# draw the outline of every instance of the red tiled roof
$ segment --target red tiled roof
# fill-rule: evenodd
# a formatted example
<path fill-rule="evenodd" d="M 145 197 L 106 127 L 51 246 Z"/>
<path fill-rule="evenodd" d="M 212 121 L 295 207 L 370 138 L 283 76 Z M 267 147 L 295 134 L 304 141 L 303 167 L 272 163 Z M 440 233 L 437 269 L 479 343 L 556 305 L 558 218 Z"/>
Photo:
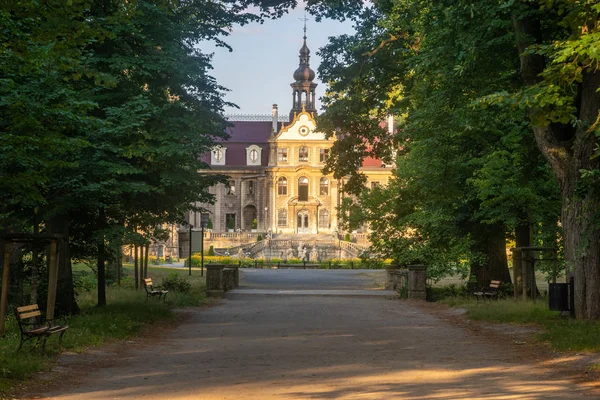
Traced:
<path fill-rule="evenodd" d="M 362 167 L 380 167 L 383 165 L 382 160 L 371 157 L 365 157 L 363 160 Z"/>
<path fill-rule="evenodd" d="M 230 143 L 233 142 L 249 143 L 254 144 L 266 143 L 271 133 L 272 122 L 266 121 L 230 121 L 234 125 L 226 129 L 226 133 L 230 135 L 230 138 L 226 141 Z"/>
<path fill-rule="evenodd" d="M 253 144 L 258 146 L 262 149 L 261 166 L 268 166 L 268 141 L 271 131 L 272 123 L 268 121 L 231 121 L 234 125 L 227 128 L 226 132 L 230 137 L 226 140 L 219 140 L 216 142 L 223 142 L 223 146 L 227 148 L 225 161 L 227 166 L 247 166 L 246 152 L 246 148 Z M 203 156 L 202 160 L 210 165 L 210 153 Z M 218 170 L 219 166 L 212 166 Z"/>

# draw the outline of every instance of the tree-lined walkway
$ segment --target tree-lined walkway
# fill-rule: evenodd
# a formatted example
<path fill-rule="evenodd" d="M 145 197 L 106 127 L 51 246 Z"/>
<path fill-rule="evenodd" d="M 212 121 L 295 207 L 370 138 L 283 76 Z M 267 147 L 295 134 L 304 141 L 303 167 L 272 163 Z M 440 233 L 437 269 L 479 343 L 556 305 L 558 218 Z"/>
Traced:
<path fill-rule="evenodd" d="M 188 320 L 151 346 L 121 348 L 112 364 L 92 371 L 78 385 L 53 394 L 48 398 L 61 400 L 124 399 L 144 398 L 153 399 L 435 399 L 587 399 L 595 397 L 561 375 L 518 345 L 493 341 L 437 318 L 409 302 L 370 297 L 272 296 L 233 295 L 215 307 L 192 310 Z"/>

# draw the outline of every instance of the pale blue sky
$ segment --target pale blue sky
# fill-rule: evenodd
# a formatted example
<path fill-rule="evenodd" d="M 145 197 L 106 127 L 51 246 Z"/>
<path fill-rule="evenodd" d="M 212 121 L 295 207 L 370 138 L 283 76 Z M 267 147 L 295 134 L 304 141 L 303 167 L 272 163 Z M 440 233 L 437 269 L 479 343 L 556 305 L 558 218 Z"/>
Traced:
<path fill-rule="evenodd" d="M 298 52 L 302 45 L 303 23 L 300 19 L 304 17 L 303 7 L 299 7 L 277 20 L 270 20 L 261 25 L 256 23 L 234 28 L 232 34 L 224 40 L 233 48 L 232 52 L 203 43 L 201 47 L 206 53 L 214 52 L 212 74 L 219 84 L 231 90 L 226 96 L 226 100 L 237 104 L 241 109 L 228 108 L 225 113 L 242 114 L 270 114 L 274 103 L 278 104 L 280 113 L 287 114 L 291 108 L 292 92 L 290 85 L 293 81 L 293 73 L 298 66 Z M 328 37 L 353 32 L 351 22 L 342 23 L 327 19 L 318 23 L 309 15 L 307 25 L 307 44 L 311 51 L 310 66 L 316 72 L 321 59 L 316 54 L 318 49 L 327 43 Z M 317 99 L 325 94 L 325 85 L 316 76 L 315 82 L 319 84 L 316 89 Z M 321 109 L 321 104 L 318 100 L 317 109 Z"/>

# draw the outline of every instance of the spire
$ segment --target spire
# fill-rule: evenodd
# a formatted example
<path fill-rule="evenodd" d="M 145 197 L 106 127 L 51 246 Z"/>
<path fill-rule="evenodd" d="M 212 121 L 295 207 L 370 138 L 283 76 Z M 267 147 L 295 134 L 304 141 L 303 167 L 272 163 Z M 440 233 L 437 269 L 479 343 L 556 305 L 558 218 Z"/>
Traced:
<path fill-rule="evenodd" d="M 309 64 L 310 56 L 310 51 L 307 45 L 307 20 L 306 13 L 304 18 L 299 19 L 304 22 L 303 33 L 303 45 L 299 52 L 299 66 L 296 70 L 293 75 L 295 82 L 291 84 L 293 91 L 293 106 L 290 115 L 290 122 L 293 118 L 294 114 L 298 114 L 303 111 L 307 111 L 316 114 L 315 101 L 315 89 L 317 84 L 313 82 L 316 73 L 311 69 Z"/>

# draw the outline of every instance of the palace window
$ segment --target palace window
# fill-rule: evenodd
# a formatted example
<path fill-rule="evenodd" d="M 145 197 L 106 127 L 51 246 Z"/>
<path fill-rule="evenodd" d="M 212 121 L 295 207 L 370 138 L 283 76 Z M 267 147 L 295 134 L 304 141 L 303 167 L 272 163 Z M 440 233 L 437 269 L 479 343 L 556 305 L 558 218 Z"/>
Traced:
<path fill-rule="evenodd" d="M 235 181 L 231 180 L 230 182 L 229 180 L 226 186 L 226 194 L 229 195 L 235 195 Z"/>
<path fill-rule="evenodd" d="M 283 208 L 278 210 L 278 227 L 287 227 L 287 209 L 286 209 Z"/>
<path fill-rule="evenodd" d="M 309 182 L 308 178 L 304 177 L 300 177 L 298 181 L 298 200 L 301 201 L 308 201 Z"/>
<path fill-rule="evenodd" d="M 288 162 L 288 149 L 286 148 L 278 148 L 278 162 Z"/>
<path fill-rule="evenodd" d="M 278 185 L 277 183 L 278 189 L 278 195 L 287 195 L 287 179 L 284 177 L 280 177 L 278 180 Z"/>
<path fill-rule="evenodd" d="M 229 213 L 225 215 L 227 216 L 226 217 L 225 221 L 226 225 L 226 229 L 231 230 L 235 229 L 236 224 L 235 223 L 236 218 L 234 213 Z"/>
<path fill-rule="evenodd" d="M 211 165 L 225 165 L 225 159 L 226 151 L 227 149 L 221 146 L 216 146 L 211 152 Z"/>
<path fill-rule="evenodd" d="M 329 214 L 328 210 L 324 209 L 323 209 L 319 211 L 319 213 L 318 224 L 319 228 L 329 228 Z"/>
<path fill-rule="evenodd" d="M 308 162 L 309 154 L 308 148 L 304 146 L 303 146 L 299 148 L 298 159 L 299 162 Z"/>
<path fill-rule="evenodd" d="M 320 163 L 326 163 L 328 157 L 329 149 L 320 149 L 320 152 L 319 157 Z"/>
<path fill-rule="evenodd" d="M 320 189 L 319 191 L 320 195 L 324 195 L 325 196 L 329 194 L 329 180 L 326 178 L 321 178 L 320 181 Z"/>
<path fill-rule="evenodd" d="M 209 213 L 201 213 L 200 216 L 200 226 L 204 226 L 206 228 L 208 224 L 210 217 Z"/>
<path fill-rule="evenodd" d="M 257 166 L 261 165 L 261 160 L 262 148 L 256 145 L 252 145 L 245 149 L 247 150 L 246 151 L 247 161 L 247 165 L 253 166 Z"/>

